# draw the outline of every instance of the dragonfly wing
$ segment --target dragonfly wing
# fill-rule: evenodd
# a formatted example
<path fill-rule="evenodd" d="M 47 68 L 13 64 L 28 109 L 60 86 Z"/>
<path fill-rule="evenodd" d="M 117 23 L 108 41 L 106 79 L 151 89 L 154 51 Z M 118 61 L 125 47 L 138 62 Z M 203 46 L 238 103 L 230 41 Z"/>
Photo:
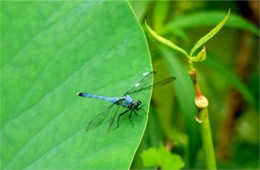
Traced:
<path fill-rule="evenodd" d="M 175 80 L 177 78 L 173 77 L 169 77 L 169 78 L 162 80 L 151 85 L 145 86 L 139 89 L 137 89 L 134 91 L 133 91 L 130 93 L 128 94 L 132 94 L 137 93 L 141 91 L 151 89 L 152 87 L 157 88 L 155 87 L 160 87 L 161 86 L 169 83 Z"/>
<path fill-rule="evenodd" d="M 112 109 L 115 105 L 116 104 L 111 104 L 106 110 L 98 114 L 95 118 L 90 121 L 86 129 L 87 132 L 89 130 L 95 128 L 101 125 L 107 117 L 111 111 Z"/>
<path fill-rule="evenodd" d="M 133 87 L 124 94 L 124 96 L 130 94 L 131 94 L 136 91 L 139 90 L 140 92 L 142 88 L 147 87 L 150 85 L 151 85 L 152 79 L 152 78 L 155 73 L 153 70 L 152 72 L 147 72 L 142 74 L 144 75 L 143 77 L 140 81 L 136 83 L 134 87 Z"/>
<path fill-rule="evenodd" d="M 123 95 L 129 95 L 140 92 L 140 91 L 147 90 L 153 87 L 158 87 L 164 85 L 173 81 L 177 78 L 173 77 L 170 77 L 166 79 L 159 81 L 153 84 L 151 84 L 152 75 L 156 72 L 149 72 L 151 73 L 143 77 L 143 79 L 137 83 L 135 83 L 137 84 Z"/>
<path fill-rule="evenodd" d="M 112 126 L 114 121 L 117 116 L 118 111 L 119 109 L 119 107 L 119 106 L 115 108 L 117 109 L 115 109 L 113 117 L 111 118 L 109 126 L 108 131 L 109 132 Z"/>

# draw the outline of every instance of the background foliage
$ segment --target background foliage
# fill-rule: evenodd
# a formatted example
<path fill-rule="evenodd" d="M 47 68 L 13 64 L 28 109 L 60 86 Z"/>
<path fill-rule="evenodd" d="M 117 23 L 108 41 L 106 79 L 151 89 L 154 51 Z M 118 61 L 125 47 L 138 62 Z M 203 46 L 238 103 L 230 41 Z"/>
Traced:
<path fill-rule="evenodd" d="M 257 1 L 243 2 L 231 1 L 227 2 L 197 1 L 107 1 L 103 0 L 93 1 L 8 1 L 1 1 L 0 12 L 1 32 L 0 45 L 1 58 L 0 67 L 0 116 L 1 168 L 121 168 L 125 169 L 132 168 L 205 168 L 204 157 L 201 148 L 199 125 L 194 118 L 197 111 L 193 100 L 195 95 L 192 83 L 187 72 L 188 66 L 186 57 L 158 43 L 148 33 L 150 55 L 143 30 L 145 21 L 159 34 L 174 42 L 185 49 L 191 49 L 196 42 L 223 19 L 230 7 L 231 11 L 229 19 L 222 30 L 212 39 L 206 43 L 207 59 L 203 62 L 195 64 L 202 92 L 209 99 L 209 111 L 218 168 L 259 168 L 259 10 Z M 150 106 L 150 90 L 136 97 L 145 103 L 145 110 L 150 110 L 149 115 L 143 115 L 142 119 L 134 117 L 135 128 L 132 128 L 127 116 L 122 120 L 120 128 L 107 133 L 108 122 L 86 134 L 85 129 L 90 120 L 110 104 L 105 102 L 80 98 L 75 95 L 79 90 L 107 96 L 120 96 L 142 77 L 142 73 L 153 69 L 157 72 L 155 81 L 171 76 L 176 76 L 176 81 L 159 89 L 154 89 Z"/>
<path fill-rule="evenodd" d="M 229 19 L 220 32 L 206 44 L 207 59 L 204 62 L 193 64 L 197 71 L 199 84 L 203 93 L 209 99 L 209 110 L 215 150 L 218 168 L 258 168 L 259 153 L 257 148 L 259 148 L 259 65 L 259 30 L 257 26 L 259 25 L 259 2 L 239 2 L 231 1 L 223 3 L 214 1 L 130 1 L 130 2 L 141 23 L 147 22 L 156 33 L 172 41 L 177 45 L 189 51 L 197 41 L 219 23 L 225 16 L 230 7 L 231 13 Z M 185 167 L 192 168 L 204 168 L 205 165 L 199 137 L 198 124 L 194 118 L 197 112 L 194 103 L 194 91 L 188 73 L 188 64 L 185 55 L 168 48 L 156 40 L 147 33 L 154 69 L 164 75 L 173 75 L 177 77 L 173 88 L 167 87 L 167 89 L 155 90 L 152 100 L 152 107 L 148 126 L 145 137 L 139 150 L 140 153 L 145 153 L 154 148 L 159 148 L 162 141 L 171 153 L 181 155 L 185 163 Z M 137 155 L 132 168 L 143 167 L 142 159 Z M 248 116 L 256 121 L 247 121 Z M 152 114 L 158 122 L 151 120 Z M 247 158 L 243 155 L 251 155 Z M 162 167 L 158 163 L 156 167 Z M 159 127 L 160 130 L 154 130 Z M 243 163 L 239 162 L 243 159 Z"/>

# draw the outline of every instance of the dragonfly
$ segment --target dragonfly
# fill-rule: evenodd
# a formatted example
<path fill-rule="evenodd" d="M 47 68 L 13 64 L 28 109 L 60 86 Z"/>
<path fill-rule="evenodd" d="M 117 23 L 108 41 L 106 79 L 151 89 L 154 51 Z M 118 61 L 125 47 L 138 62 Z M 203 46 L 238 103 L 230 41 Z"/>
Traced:
<path fill-rule="evenodd" d="M 134 124 L 132 120 L 132 115 L 134 114 L 139 117 L 143 117 L 138 114 L 139 109 L 145 112 L 143 108 L 144 104 L 139 100 L 138 99 L 136 100 L 130 96 L 138 93 L 152 88 L 152 87 L 161 86 L 171 82 L 175 80 L 177 78 L 173 77 L 170 77 L 152 84 L 152 78 L 155 73 L 155 71 L 150 71 L 152 72 L 147 72 L 143 73 L 143 77 L 130 89 L 124 93 L 121 97 L 107 97 L 93 94 L 84 92 L 80 92 L 76 94 L 79 96 L 89 98 L 93 98 L 106 101 L 112 103 L 109 107 L 92 119 L 88 124 L 86 130 L 87 131 L 98 126 L 102 124 L 107 117 L 112 113 L 113 113 L 111 118 L 110 119 L 109 127 L 107 132 L 109 132 L 115 120 L 117 121 L 117 125 L 116 128 L 120 127 L 119 126 L 120 118 L 124 115 L 128 113 L 129 113 L 129 119 L 132 125 L 133 128 Z M 125 109 L 123 112 L 121 112 L 117 117 L 118 111 L 120 107 Z M 115 107 L 117 106 L 121 106 L 119 107 Z"/>

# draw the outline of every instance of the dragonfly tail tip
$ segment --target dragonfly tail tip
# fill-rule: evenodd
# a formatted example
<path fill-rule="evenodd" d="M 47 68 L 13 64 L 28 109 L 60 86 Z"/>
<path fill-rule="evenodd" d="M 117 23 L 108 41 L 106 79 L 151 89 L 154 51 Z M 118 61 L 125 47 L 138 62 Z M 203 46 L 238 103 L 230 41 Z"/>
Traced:
<path fill-rule="evenodd" d="M 79 92 L 75 95 L 80 96 L 82 96 L 82 94 L 83 93 Z"/>

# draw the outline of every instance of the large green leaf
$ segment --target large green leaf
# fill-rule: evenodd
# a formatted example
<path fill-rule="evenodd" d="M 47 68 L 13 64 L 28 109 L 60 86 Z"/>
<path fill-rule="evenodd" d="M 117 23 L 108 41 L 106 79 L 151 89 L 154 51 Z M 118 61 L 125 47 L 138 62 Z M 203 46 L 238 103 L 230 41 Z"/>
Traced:
<path fill-rule="evenodd" d="M 178 16 L 180 17 L 173 18 L 173 20 L 168 23 L 165 29 L 168 30 L 184 28 L 194 28 L 204 26 L 213 26 L 219 23 L 219 21 L 225 17 L 226 13 L 227 12 L 221 11 L 202 11 L 182 16 Z M 258 36 L 259 36 L 259 29 L 253 24 L 244 18 L 234 13 L 231 13 L 228 20 L 225 25 L 227 27 L 246 30 L 251 32 Z"/>
<path fill-rule="evenodd" d="M 121 119 L 119 128 L 107 133 L 108 123 L 104 123 L 99 127 L 88 132 L 84 131 L 89 121 L 110 104 L 103 101 L 87 99 L 76 96 L 77 91 L 85 91 L 107 96 L 120 96 L 142 77 L 142 73 L 151 70 L 151 63 L 144 34 L 137 22 L 131 10 L 125 1 L 101 1 L 1 1 L 1 110 L 1 168 L 39 168 L 43 169 L 70 168 L 129 168 L 144 131 L 147 121 L 147 115 L 142 112 L 144 118 L 132 117 L 135 125 L 133 129 L 127 115 Z M 144 110 L 148 109 L 151 95 L 149 90 L 137 97 L 146 104 Z"/>
<path fill-rule="evenodd" d="M 139 21 L 143 21 L 141 20 L 143 19 L 145 15 L 150 2 L 151 1 L 140 1 L 132 0 L 128 0 L 129 3 L 133 9 L 135 13 L 135 14 L 139 20 Z"/>
<path fill-rule="evenodd" d="M 195 98 L 195 94 L 194 87 L 190 78 L 187 71 L 184 68 L 177 58 L 177 56 L 172 54 L 174 53 L 173 52 L 166 48 L 160 47 L 160 50 L 162 54 L 165 58 L 167 62 L 169 70 L 170 71 L 172 75 L 176 76 L 175 86 L 176 90 L 176 96 L 182 112 L 185 122 L 189 139 L 188 148 L 188 158 L 187 156 L 189 167 L 193 166 L 195 162 L 197 153 L 199 149 L 200 145 L 199 127 L 197 122 L 195 120 L 195 116 L 197 112 L 197 111 L 194 100 Z"/>

